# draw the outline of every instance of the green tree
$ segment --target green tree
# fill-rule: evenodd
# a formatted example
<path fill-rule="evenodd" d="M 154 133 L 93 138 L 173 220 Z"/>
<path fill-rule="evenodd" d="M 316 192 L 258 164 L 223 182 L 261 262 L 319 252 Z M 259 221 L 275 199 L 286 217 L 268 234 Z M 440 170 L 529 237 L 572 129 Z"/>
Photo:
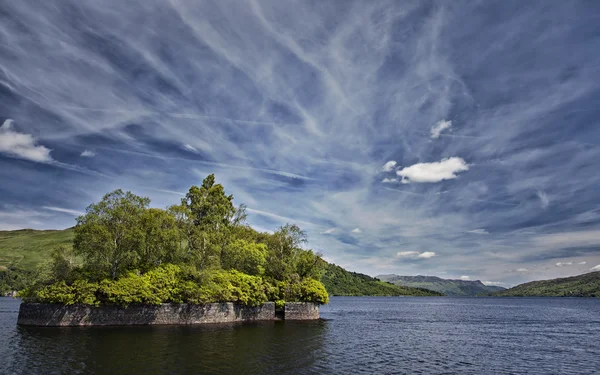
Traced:
<path fill-rule="evenodd" d="M 266 264 L 268 252 L 266 245 L 254 243 L 243 240 L 236 240 L 223 248 L 221 256 L 221 267 L 226 270 L 234 269 L 249 275 L 262 275 L 264 272 Z"/>
<path fill-rule="evenodd" d="M 222 184 L 215 184 L 215 179 L 214 174 L 211 174 L 203 180 L 202 186 L 192 186 L 181 203 L 190 210 L 195 225 L 206 231 L 217 231 L 231 225 L 236 216 L 236 210 L 233 204 L 233 195 L 226 195 Z"/>
<path fill-rule="evenodd" d="M 140 219 L 143 233 L 143 241 L 141 246 L 139 255 L 138 268 L 143 271 L 147 271 L 164 263 L 177 263 L 183 256 L 180 251 L 181 243 L 180 232 L 176 218 L 171 212 L 155 208 L 150 208 L 143 211 Z"/>
<path fill-rule="evenodd" d="M 83 257 L 86 266 L 96 271 L 101 275 L 107 275 L 113 280 L 134 266 L 139 258 L 140 251 L 144 241 L 144 232 L 140 221 L 144 211 L 151 201 L 147 198 L 140 197 L 129 192 L 125 193 L 119 189 L 104 196 L 102 200 L 87 207 L 85 215 L 78 217 L 75 229 L 74 249 L 77 254 Z"/>
<path fill-rule="evenodd" d="M 297 225 L 286 224 L 278 229 L 267 241 L 269 251 L 267 265 L 267 274 L 278 280 L 283 280 L 288 276 L 297 273 L 297 267 L 300 255 L 304 250 L 300 247 L 307 242 L 307 238 L 305 232 L 300 229 Z"/>
<path fill-rule="evenodd" d="M 72 247 L 67 246 L 63 245 L 59 245 L 54 248 L 51 254 L 50 271 L 51 276 L 52 280 L 57 281 L 65 281 L 70 279 L 73 271 L 76 266 L 75 258 L 75 254 Z"/>

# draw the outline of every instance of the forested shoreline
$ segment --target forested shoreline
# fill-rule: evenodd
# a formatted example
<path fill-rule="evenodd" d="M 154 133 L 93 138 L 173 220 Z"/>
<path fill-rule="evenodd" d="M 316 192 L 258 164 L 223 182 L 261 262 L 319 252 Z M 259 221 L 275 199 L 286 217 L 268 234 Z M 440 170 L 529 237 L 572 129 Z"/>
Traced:
<path fill-rule="evenodd" d="M 273 234 L 257 232 L 246 223 L 246 211 L 243 205 L 234 207 L 232 195 L 227 195 L 222 185 L 216 183 L 212 174 L 205 178 L 201 186 L 192 186 L 180 203 L 163 209 L 149 207 L 150 199 L 117 189 L 105 195 L 102 200 L 87 207 L 85 214 L 77 218 L 73 246 L 58 246 L 52 252 L 52 259 L 38 268 L 35 278 L 19 294 L 28 302 L 99 305 L 114 304 L 125 306 L 132 304 L 236 302 L 244 305 L 255 306 L 271 300 L 279 306 L 291 301 L 328 303 L 328 295 L 320 279 L 327 265 L 318 254 L 303 248 L 307 241 L 306 235 L 298 226 L 288 224 L 279 228 Z"/>

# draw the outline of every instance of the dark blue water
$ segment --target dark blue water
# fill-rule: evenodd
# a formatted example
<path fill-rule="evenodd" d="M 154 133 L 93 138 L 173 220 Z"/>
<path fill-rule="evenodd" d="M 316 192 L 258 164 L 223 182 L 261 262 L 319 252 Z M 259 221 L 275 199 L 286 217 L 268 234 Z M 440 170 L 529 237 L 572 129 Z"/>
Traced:
<path fill-rule="evenodd" d="M 72 328 L 48 328 L 16 327 L 16 321 L 19 301 L 0 297 L 0 373 L 5 374 L 436 374 L 600 374 L 600 299 L 552 298 L 435 298 L 333 297 L 330 305 L 322 308 L 322 321 L 305 323 L 277 322 L 232 325 Z"/>

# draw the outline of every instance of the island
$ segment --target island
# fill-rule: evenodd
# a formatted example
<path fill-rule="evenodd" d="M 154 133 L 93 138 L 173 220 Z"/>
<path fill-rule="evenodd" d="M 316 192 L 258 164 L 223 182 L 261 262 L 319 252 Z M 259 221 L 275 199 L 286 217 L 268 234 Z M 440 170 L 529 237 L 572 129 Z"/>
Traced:
<path fill-rule="evenodd" d="M 227 195 L 222 185 L 216 183 L 214 175 L 208 175 L 200 186 L 192 186 L 180 203 L 163 209 L 150 207 L 150 199 L 117 189 L 105 195 L 101 201 L 88 206 L 85 213 L 77 218 L 72 246 L 59 245 L 52 251 L 50 260 L 37 269 L 34 280 L 19 293 L 22 300 L 17 324 L 50 326 L 166 324 L 193 324 L 282 319 L 291 320 L 319 319 L 319 305 L 328 303 L 329 296 L 320 279 L 327 265 L 317 253 L 303 247 L 307 241 L 306 234 L 298 226 L 288 224 L 271 233 L 260 233 L 247 225 L 245 205 L 234 207 L 232 195 Z"/>

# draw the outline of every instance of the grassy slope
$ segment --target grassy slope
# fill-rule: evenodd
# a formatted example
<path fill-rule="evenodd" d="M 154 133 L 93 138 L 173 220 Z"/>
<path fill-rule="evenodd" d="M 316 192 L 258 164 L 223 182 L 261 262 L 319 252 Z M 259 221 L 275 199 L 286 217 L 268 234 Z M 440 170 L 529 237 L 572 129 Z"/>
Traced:
<path fill-rule="evenodd" d="M 397 286 L 363 274 L 348 271 L 334 264 L 329 264 L 327 271 L 321 280 L 330 295 L 353 296 L 361 296 L 365 295 L 374 296 L 438 296 L 443 294 L 433 291 L 409 287 Z"/>
<path fill-rule="evenodd" d="M 58 230 L 40 231 L 27 229 L 14 231 L 0 231 L 0 269 L 10 266 L 26 270 L 33 270 L 35 266 L 49 259 L 52 249 L 57 245 L 66 245 L 71 246 L 74 235 L 73 228 Z M 349 272 L 335 265 L 329 265 L 328 270 L 322 280 L 329 293 L 333 295 L 376 295 L 387 296 L 410 295 L 440 295 L 434 292 L 412 288 L 401 287 L 377 280 L 366 275 Z"/>
<path fill-rule="evenodd" d="M 27 229 L 12 231 L 0 231 L 0 267 L 4 268 L 10 266 L 26 269 L 32 269 L 37 265 L 48 259 L 53 248 L 57 245 L 63 245 L 72 246 L 72 242 L 74 235 L 74 229 L 70 228 L 65 230 L 52 230 L 42 231 Z"/>
<path fill-rule="evenodd" d="M 506 290 L 491 294 L 497 296 L 545 296 L 600 297 L 600 272 L 592 272 L 585 274 L 571 277 L 537 281 L 521 284 Z"/>
<path fill-rule="evenodd" d="M 504 288 L 490 286 L 486 286 L 479 281 L 454 280 L 448 279 L 443 279 L 431 276 L 408 276 L 386 275 L 380 275 L 379 278 L 397 285 L 409 287 L 422 288 L 439 292 L 451 296 L 473 296 L 495 292 Z"/>

